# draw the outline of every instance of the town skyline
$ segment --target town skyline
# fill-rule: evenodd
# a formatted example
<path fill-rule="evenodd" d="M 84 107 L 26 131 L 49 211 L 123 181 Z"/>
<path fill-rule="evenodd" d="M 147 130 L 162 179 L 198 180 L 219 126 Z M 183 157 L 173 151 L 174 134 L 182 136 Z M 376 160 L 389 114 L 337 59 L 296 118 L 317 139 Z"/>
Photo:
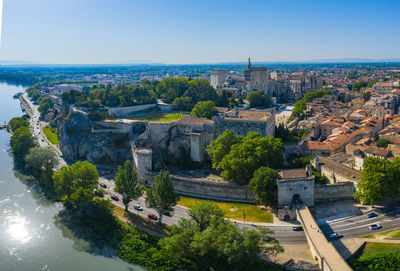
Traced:
<path fill-rule="evenodd" d="M 311 1 L 286 1 L 282 4 L 269 1 L 251 1 L 246 3 L 226 1 L 194 3 L 154 1 L 145 3 L 140 1 L 119 1 L 110 5 L 109 1 L 81 1 L 73 0 L 54 3 L 47 0 L 30 1 L 26 0 L 4 1 L 2 42 L 0 49 L 0 61 L 20 61 L 47 64 L 112 64 L 131 63 L 198 64 L 240 62 L 250 55 L 255 62 L 304 62 L 325 59 L 341 59 L 345 58 L 366 59 L 400 59 L 400 54 L 396 47 L 400 40 L 396 33 L 397 23 L 391 12 L 400 6 L 397 1 L 337 1 L 330 3 Z"/>

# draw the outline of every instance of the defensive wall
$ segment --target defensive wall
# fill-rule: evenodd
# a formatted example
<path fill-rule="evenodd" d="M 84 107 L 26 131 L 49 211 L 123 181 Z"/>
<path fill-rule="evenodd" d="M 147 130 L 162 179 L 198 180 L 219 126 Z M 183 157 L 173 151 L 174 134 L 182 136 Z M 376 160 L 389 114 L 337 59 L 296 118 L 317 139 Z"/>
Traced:
<path fill-rule="evenodd" d="M 310 250 L 314 258 L 317 260 L 322 271 L 351 271 L 352 269 L 342 257 L 333 245 L 326 238 L 316 222 L 307 206 L 299 206 L 296 210 L 297 219 L 302 225 L 304 230 Z"/>
<path fill-rule="evenodd" d="M 157 104 L 145 104 L 147 105 L 142 105 L 126 107 L 109 107 L 107 108 L 110 116 L 119 117 L 123 117 L 128 116 L 134 114 L 138 112 L 149 110 L 158 107 Z"/>
<path fill-rule="evenodd" d="M 351 182 L 342 182 L 344 183 L 326 184 L 327 185 L 316 184 L 314 187 L 314 192 L 315 196 L 314 198 L 316 202 L 320 202 L 335 201 L 341 200 L 352 199 L 355 191 L 356 190 L 353 183 Z"/>
<path fill-rule="evenodd" d="M 203 180 L 198 180 L 171 174 L 170 176 L 173 182 L 174 187 L 179 194 L 191 196 L 208 199 L 215 199 L 228 201 L 241 202 L 253 203 L 255 199 L 254 195 L 252 191 L 248 186 L 238 185 L 226 182 L 222 182 Z M 147 172 L 146 176 L 144 176 L 145 185 L 148 186 L 154 184 L 154 176 L 157 174 L 154 172 Z"/>

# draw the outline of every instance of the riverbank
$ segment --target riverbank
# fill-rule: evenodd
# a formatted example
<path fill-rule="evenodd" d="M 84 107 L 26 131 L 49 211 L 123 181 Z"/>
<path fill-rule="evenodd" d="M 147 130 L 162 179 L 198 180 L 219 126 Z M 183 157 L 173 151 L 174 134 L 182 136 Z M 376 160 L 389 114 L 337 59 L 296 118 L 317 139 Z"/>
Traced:
<path fill-rule="evenodd" d="M 29 177 L 13 170 L 14 164 L 9 151 L 10 134 L 4 129 L 0 131 L 0 183 L 2 187 L 0 191 L 0 224 L 2 228 L 0 232 L 0 270 L 8 271 L 19 270 L 75 270 L 104 271 L 109 270 L 124 271 L 128 270 L 143 271 L 141 267 L 130 264 L 113 255 L 107 248 L 98 243 L 92 242 L 86 234 L 65 224 L 57 214 L 64 209 L 60 203 L 55 203 L 47 200 L 36 183 L 31 181 Z M 23 115 L 19 99 L 12 99 L 15 93 L 24 91 L 24 87 L 2 82 L 0 86 L 0 122 L 8 121 L 13 117 Z"/>

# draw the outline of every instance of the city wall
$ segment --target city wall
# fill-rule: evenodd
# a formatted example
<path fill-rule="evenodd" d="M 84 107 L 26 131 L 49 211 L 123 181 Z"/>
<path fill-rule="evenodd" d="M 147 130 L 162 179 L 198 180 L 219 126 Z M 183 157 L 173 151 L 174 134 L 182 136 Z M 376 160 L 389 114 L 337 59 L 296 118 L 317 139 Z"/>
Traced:
<path fill-rule="evenodd" d="M 350 182 L 345 182 L 343 183 L 339 183 L 323 185 L 318 184 L 314 186 L 315 200 L 317 202 L 321 202 L 332 201 L 349 199 L 353 199 L 353 195 L 355 191 L 354 183 Z"/>
<path fill-rule="evenodd" d="M 147 105 L 142 105 L 127 107 L 115 107 L 117 108 L 109 107 L 108 110 L 110 116 L 119 117 L 123 117 L 128 116 L 134 114 L 138 112 L 145 111 L 150 109 L 157 108 L 157 104 L 145 104 Z"/>
<path fill-rule="evenodd" d="M 182 177 L 171 174 L 171 178 L 175 187 L 176 191 L 180 194 L 202 198 L 215 199 L 238 202 L 242 202 L 253 203 L 255 199 L 254 194 L 248 186 L 236 185 L 231 183 L 225 182 L 221 182 L 202 180 L 196 180 Z M 145 185 L 148 186 L 152 185 L 154 182 L 154 173 L 147 173 L 147 175 L 145 178 Z"/>

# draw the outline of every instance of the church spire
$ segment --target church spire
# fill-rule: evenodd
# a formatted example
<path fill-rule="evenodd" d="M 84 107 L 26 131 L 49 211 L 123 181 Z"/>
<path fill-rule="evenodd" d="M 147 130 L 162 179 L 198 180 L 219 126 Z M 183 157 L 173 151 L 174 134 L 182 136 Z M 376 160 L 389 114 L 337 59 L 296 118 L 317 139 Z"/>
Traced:
<path fill-rule="evenodd" d="M 251 64 L 250 57 L 248 57 L 248 69 L 251 70 Z"/>

